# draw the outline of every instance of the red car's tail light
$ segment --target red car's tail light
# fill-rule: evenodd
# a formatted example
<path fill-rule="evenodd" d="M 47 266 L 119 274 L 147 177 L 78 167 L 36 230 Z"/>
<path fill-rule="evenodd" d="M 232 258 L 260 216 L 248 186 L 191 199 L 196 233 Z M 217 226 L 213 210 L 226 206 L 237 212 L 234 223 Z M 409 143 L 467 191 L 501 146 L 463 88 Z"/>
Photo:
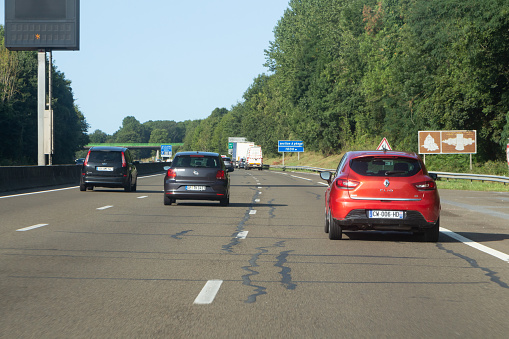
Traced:
<path fill-rule="evenodd" d="M 224 180 L 226 179 L 225 175 L 225 171 L 223 170 L 218 170 L 216 174 L 216 179 L 219 180 Z"/>
<path fill-rule="evenodd" d="M 167 173 L 167 177 L 170 179 L 175 179 L 176 177 L 176 171 L 174 169 L 170 168 L 171 169 L 168 169 Z"/>
<path fill-rule="evenodd" d="M 356 188 L 358 185 L 359 187 L 360 182 L 351 180 L 342 179 L 338 179 L 337 181 L 336 179 L 336 185 L 339 189 L 343 189 L 350 190 Z"/>
<path fill-rule="evenodd" d="M 124 152 L 120 153 L 122 154 L 122 167 L 127 167 L 127 165 Z"/>
<path fill-rule="evenodd" d="M 89 158 L 90 154 L 91 151 L 89 149 L 89 152 L 88 152 L 84 162 L 84 167 L 88 165 Z"/>
<path fill-rule="evenodd" d="M 435 190 L 436 188 L 436 183 L 433 181 L 426 181 L 422 182 L 414 183 L 414 185 L 418 190 L 422 191 L 426 191 Z"/>

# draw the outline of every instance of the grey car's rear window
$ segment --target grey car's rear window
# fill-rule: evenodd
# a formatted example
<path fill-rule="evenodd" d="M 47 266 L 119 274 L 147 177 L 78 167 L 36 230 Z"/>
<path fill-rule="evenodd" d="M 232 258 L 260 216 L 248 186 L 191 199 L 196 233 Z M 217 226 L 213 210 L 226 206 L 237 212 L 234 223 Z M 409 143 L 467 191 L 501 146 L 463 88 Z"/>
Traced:
<path fill-rule="evenodd" d="M 114 162 L 121 163 L 122 161 L 121 152 L 117 151 L 91 151 L 90 154 L 89 158 L 89 162 L 94 162 L 94 163 L 98 162 L 103 163 L 116 163 Z"/>
<path fill-rule="evenodd" d="M 381 176 L 404 177 L 412 176 L 418 173 L 421 169 L 420 163 L 416 159 L 408 158 L 398 158 L 366 157 L 360 158 L 352 159 L 350 163 L 350 168 L 358 174 L 366 176 Z"/>
<path fill-rule="evenodd" d="M 219 159 L 217 157 L 199 156 L 179 156 L 174 159 L 172 167 L 199 167 L 212 168 L 216 168 L 220 167 Z"/>

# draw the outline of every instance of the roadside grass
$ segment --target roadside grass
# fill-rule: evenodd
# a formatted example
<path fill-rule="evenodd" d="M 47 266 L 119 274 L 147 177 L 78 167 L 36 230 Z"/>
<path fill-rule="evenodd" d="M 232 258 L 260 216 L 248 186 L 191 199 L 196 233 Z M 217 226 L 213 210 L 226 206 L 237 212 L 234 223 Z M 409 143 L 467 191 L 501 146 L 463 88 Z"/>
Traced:
<path fill-rule="evenodd" d="M 285 153 L 284 164 L 287 166 L 308 166 L 329 169 L 335 169 L 337 166 L 343 154 L 326 157 L 320 154 L 312 152 L 303 152 L 298 157 L 297 153 Z M 485 191 L 498 192 L 509 192 L 509 184 L 504 185 L 503 183 L 484 181 L 485 182 L 463 179 L 438 179 L 437 184 L 438 189 L 459 190 Z M 282 165 L 282 157 L 275 158 L 264 158 L 264 163 L 270 165 Z M 489 173 L 494 171 L 488 170 L 484 173 L 480 173 L 478 169 L 471 172 L 476 172 L 479 174 L 502 175 L 501 174 Z M 437 169 L 433 169 L 434 171 L 438 171 Z M 427 165 L 429 171 L 431 170 Z"/>
<path fill-rule="evenodd" d="M 509 185 L 502 183 L 484 181 L 486 182 L 476 181 L 472 181 L 465 179 L 438 179 L 437 184 L 438 189 L 461 190 L 481 191 L 496 192 L 509 192 Z"/>
<path fill-rule="evenodd" d="M 327 157 L 321 155 L 317 153 L 311 152 L 301 153 L 299 157 L 296 153 L 285 153 L 284 160 L 284 165 L 289 166 L 306 166 L 323 168 L 328 169 L 335 169 L 339 163 L 342 155 L 335 155 Z M 271 165 L 283 165 L 282 156 L 277 158 L 264 158 L 264 163 Z"/>

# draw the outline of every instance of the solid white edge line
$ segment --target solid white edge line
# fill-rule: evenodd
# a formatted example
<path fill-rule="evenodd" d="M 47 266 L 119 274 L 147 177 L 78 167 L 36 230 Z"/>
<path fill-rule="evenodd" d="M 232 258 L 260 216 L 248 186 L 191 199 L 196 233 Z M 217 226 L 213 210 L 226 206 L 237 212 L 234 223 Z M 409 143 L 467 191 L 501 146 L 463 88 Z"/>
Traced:
<path fill-rule="evenodd" d="M 15 231 L 19 231 L 21 232 L 30 230 L 46 226 L 49 224 L 38 224 L 36 225 L 35 225 L 23 228 L 17 230 Z"/>
<path fill-rule="evenodd" d="M 55 192 L 79 188 L 79 186 L 70 186 L 72 187 L 68 187 L 57 189 L 56 189 L 41 191 L 26 193 L 3 196 L 0 196 L 0 199 L 3 199 L 16 197 L 33 195 L 47 193 Z M 140 179 L 158 176 L 164 175 L 162 174 L 153 174 L 155 175 L 141 176 L 137 178 Z"/>
<path fill-rule="evenodd" d="M 61 191 L 66 190 L 78 188 L 80 186 L 72 186 L 74 187 L 69 187 L 58 189 L 42 191 L 26 193 L 11 195 L 5 196 L 1 196 L 0 199 L 4 199 L 8 198 L 24 196 L 39 194 L 46 193 Z"/>
<path fill-rule="evenodd" d="M 108 205 L 106 206 L 102 206 L 104 207 L 97 208 L 97 210 L 103 210 L 114 207 L 112 205 Z"/>
<path fill-rule="evenodd" d="M 241 239 L 245 239 L 247 236 L 249 232 L 250 231 L 241 231 L 237 234 L 236 238 Z"/>
<path fill-rule="evenodd" d="M 440 226 L 440 232 L 450 237 L 476 249 L 509 263 L 509 255 L 499 251 L 495 250 L 484 245 L 478 243 L 468 238 L 462 236 L 454 232 L 444 228 Z"/>
<path fill-rule="evenodd" d="M 213 301 L 223 281 L 221 280 L 209 280 L 202 289 L 201 291 L 194 301 L 194 304 L 211 304 Z"/>

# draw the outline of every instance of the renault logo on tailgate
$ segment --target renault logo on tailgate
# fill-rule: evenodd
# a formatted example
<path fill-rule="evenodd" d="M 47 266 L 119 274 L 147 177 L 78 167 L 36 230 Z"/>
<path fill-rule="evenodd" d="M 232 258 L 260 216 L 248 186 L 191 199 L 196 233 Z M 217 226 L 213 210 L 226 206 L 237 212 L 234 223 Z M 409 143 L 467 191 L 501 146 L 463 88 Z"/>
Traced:
<path fill-rule="evenodd" d="M 384 182 L 384 186 L 387 187 L 391 184 L 390 183 L 388 179 L 387 178 Z"/>

